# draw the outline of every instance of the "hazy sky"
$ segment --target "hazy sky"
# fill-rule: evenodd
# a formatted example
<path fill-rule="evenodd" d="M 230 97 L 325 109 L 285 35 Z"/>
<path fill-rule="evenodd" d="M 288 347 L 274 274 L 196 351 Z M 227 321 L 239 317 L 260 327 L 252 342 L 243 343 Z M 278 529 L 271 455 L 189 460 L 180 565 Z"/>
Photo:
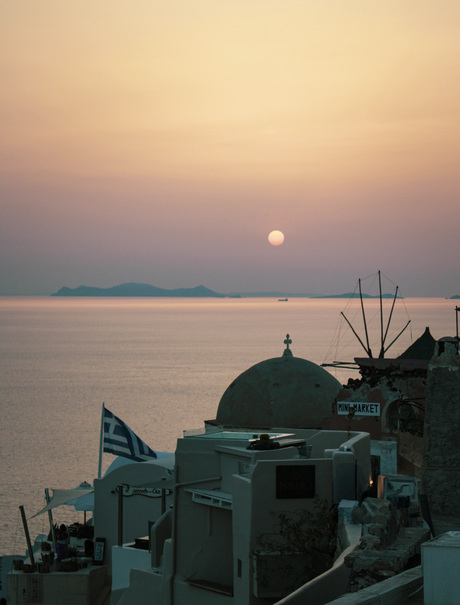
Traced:
<path fill-rule="evenodd" d="M 132 280 L 169 288 L 203 284 L 219 292 L 273 290 L 327 294 L 352 290 L 357 279 L 381 270 L 400 286 L 404 296 L 448 296 L 460 293 L 460 1 L 454 0 L 180 0 L 3 0 L 0 4 L 0 115 L 1 121 L 0 294 L 44 294 L 83 284 L 107 287 Z M 285 232 L 284 245 L 271 247 L 266 237 L 273 228 Z"/>

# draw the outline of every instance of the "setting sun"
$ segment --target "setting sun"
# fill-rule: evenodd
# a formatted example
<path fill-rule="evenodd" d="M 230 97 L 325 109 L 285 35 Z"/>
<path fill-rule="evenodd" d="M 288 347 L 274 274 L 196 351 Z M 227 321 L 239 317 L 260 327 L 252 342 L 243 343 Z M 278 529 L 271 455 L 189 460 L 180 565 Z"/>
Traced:
<path fill-rule="evenodd" d="M 273 230 L 275 231 L 270 232 L 268 236 L 268 240 L 271 245 L 276 246 L 282 245 L 285 239 L 284 235 L 281 231 L 277 230 Z"/>

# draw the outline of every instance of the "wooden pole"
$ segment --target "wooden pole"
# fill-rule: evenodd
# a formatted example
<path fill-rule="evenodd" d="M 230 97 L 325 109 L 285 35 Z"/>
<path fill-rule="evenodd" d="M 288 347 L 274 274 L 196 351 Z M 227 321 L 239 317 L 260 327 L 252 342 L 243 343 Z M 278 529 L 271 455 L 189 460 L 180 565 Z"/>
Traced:
<path fill-rule="evenodd" d="M 382 346 L 379 357 L 383 358 L 384 356 L 385 351 L 384 347 L 385 343 L 388 333 L 396 301 L 399 287 L 397 286 L 396 285 L 395 293 L 391 309 L 389 316 L 385 333 L 384 338 L 383 336 Z"/>
<path fill-rule="evenodd" d="M 364 347 L 364 346 L 360 339 L 359 339 L 362 345 L 365 349 L 367 353 L 369 358 L 372 358 L 372 352 L 370 346 L 368 333 L 367 322 L 365 314 L 364 305 L 362 294 L 361 285 L 361 279 L 358 280 L 359 288 L 359 293 L 363 318 L 365 332 L 367 347 L 368 348 Z"/>
<path fill-rule="evenodd" d="M 122 546 L 123 542 L 123 486 L 119 484 L 118 488 L 118 546 Z"/>
<path fill-rule="evenodd" d="M 379 269 L 378 274 L 379 287 L 380 309 L 380 323 L 381 343 L 381 347 L 379 355 L 379 359 L 384 357 L 384 347 L 383 324 L 383 307 L 382 292 L 381 277 L 381 273 Z"/>
<path fill-rule="evenodd" d="M 165 489 L 161 489 L 161 514 L 164 514 L 166 510 L 166 491 Z"/>
<path fill-rule="evenodd" d="M 22 521 L 25 535 L 27 543 L 28 551 L 30 559 L 32 565 L 35 565 L 35 563 L 33 551 L 29 533 L 28 526 L 23 505 L 19 506 L 19 507 L 21 514 Z"/>
<path fill-rule="evenodd" d="M 389 346 L 385 348 L 384 352 L 386 352 L 396 341 L 402 334 L 404 332 L 411 322 L 411 320 L 408 320 L 408 321 L 404 327 L 390 344 Z"/>
<path fill-rule="evenodd" d="M 48 515 L 50 527 L 51 534 L 54 548 L 55 551 L 56 549 L 56 539 L 52 513 L 51 509 L 49 510 L 48 511 Z M 47 504 L 49 504 L 50 503 L 49 490 L 48 488 L 45 488 L 45 499 Z"/>
<path fill-rule="evenodd" d="M 344 318 L 355 336 L 370 358 L 371 357 L 372 357 L 371 351 L 367 349 L 359 336 L 353 327 L 350 322 L 344 314 L 342 311 L 341 314 Z"/>
<path fill-rule="evenodd" d="M 104 419 L 105 403 L 103 403 L 102 406 L 101 422 L 100 433 L 100 442 L 99 453 L 98 474 L 98 478 L 101 478 L 102 465 L 103 447 L 104 424 Z"/>

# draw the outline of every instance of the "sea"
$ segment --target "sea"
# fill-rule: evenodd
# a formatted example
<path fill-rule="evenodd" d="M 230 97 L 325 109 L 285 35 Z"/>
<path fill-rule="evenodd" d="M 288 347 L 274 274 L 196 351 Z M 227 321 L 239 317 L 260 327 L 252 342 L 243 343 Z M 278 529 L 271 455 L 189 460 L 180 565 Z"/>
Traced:
<path fill-rule="evenodd" d="M 270 298 L 85 298 L 46 297 L 0 297 L 0 554 L 25 555 L 26 543 L 19 508 L 23 505 L 31 537 L 49 532 L 49 523 L 47 514 L 34 516 L 44 505 L 44 490 L 75 488 L 84 481 L 92 483 L 98 472 L 102 404 L 119 417 L 155 451 L 174 452 L 177 440 L 185 430 L 203 428 L 205 420 L 215 418 L 220 399 L 226 388 L 240 373 L 260 361 L 283 355 L 287 333 L 293 355 L 321 364 L 335 361 L 348 362 L 367 355 L 357 336 L 365 343 L 363 312 L 359 301 L 341 299 L 291 298 L 287 301 Z M 364 300 L 364 309 L 371 348 L 378 354 L 382 333 L 389 348 L 385 356 L 394 357 L 400 354 L 429 327 L 435 339 L 456 334 L 456 301 L 438 298 L 410 298 L 394 300 Z M 83 522 L 83 513 L 64 505 L 54 510 L 54 521 L 59 523 Z M 358 375 L 355 371 L 326 367 L 343 383 Z M 102 458 L 103 473 L 115 458 L 105 453 Z"/>

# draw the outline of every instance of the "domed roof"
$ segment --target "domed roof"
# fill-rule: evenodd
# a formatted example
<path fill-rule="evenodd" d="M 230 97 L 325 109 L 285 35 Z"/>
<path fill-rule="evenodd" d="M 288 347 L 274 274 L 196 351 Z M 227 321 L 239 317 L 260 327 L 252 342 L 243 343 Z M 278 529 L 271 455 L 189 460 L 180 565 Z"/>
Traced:
<path fill-rule="evenodd" d="M 304 359 L 294 357 L 289 347 L 291 341 L 288 333 L 285 341 L 286 349 L 281 357 L 268 359 L 251 367 L 236 378 L 225 391 L 220 401 L 215 422 L 227 427 L 264 428 L 278 427 L 291 428 L 320 428 L 322 419 L 332 417 L 332 405 L 341 387 L 340 382 L 320 366 Z"/>

